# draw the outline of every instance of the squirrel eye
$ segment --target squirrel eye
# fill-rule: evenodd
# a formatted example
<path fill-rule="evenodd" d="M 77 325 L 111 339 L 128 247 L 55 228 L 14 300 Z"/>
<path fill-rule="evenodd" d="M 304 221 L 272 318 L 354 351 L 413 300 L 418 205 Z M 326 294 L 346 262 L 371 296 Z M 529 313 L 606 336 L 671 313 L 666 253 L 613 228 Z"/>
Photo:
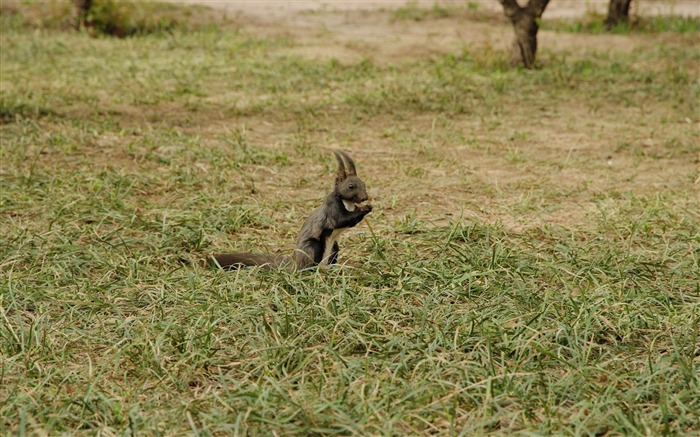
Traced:
<path fill-rule="evenodd" d="M 355 184 L 349 184 L 348 188 L 351 189 L 355 189 Z"/>

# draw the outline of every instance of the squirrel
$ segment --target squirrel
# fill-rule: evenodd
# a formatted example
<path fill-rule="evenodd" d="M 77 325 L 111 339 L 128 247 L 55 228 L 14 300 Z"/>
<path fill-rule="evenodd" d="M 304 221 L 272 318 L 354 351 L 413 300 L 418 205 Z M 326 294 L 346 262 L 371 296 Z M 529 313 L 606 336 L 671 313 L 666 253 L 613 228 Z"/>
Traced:
<path fill-rule="evenodd" d="M 338 241 L 341 234 L 348 229 L 357 225 L 374 208 L 369 204 L 363 204 L 368 198 L 364 182 L 357 176 L 355 163 L 344 151 L 333 151 L 338 163 L 338 168 L 333 191 L 326 198 L 323 204 L 312 212 L 301 227 L 293 256 L 259 254 L 246 252 L 227 254 L 213 254 L 208 261 L 209 265 L 219 267 L 225 270 L 234 270 L 244 266 L 261 266 L 269 268 L 287 268 L 300 270 L 319 265 L 324 266 L 337 263 L 339 248 Z"/>

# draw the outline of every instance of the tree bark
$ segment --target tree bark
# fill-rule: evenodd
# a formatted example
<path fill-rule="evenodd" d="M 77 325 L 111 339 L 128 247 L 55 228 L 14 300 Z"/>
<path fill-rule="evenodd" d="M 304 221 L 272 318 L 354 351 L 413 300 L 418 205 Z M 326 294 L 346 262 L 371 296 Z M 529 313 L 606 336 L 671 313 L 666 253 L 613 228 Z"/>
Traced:
<path fill-rule="evenodd" d="M 514 66 L 523 66 L 529 69 L 534 67 L 537 48 L 537 33 L 539 29 L 538 21 L 550 0 L 529 0 L 526 6 L 522 7 L 518 4 L 517 0 L 498 0 L 504 8 L 504 13 L 513 25 L 515 36 L 512 47 L 510 57 L 510 63 Z"/>
<path fill-rule="evenodd" d="M 610 30 L 620 23 L 627 23 L 629 19 L 629 15 L 630 5 L 632 0 L 610 0 L 609 6 L 608 15 L 604 23 L 607 30 Z"/>
<path fill-rule="evenodd" d="M 76 26 L 78 30 L 86 26 L 87 24 L 87 20 L 89 12 L 92 6 L 93 0 L 72 0 L 77 9 L 78 15 Z"/>

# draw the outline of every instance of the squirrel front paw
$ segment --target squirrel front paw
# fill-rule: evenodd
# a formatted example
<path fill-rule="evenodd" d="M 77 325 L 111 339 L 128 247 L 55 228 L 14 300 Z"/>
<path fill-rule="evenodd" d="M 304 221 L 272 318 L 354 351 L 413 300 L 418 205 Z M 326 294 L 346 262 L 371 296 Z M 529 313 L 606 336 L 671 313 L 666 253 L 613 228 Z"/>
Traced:
<path fill-rule="evenodd" d="M 363 205 L 359 207 L 359 210 L 365 214 L 366 214 L 370 213 L 373 209 L 373 206 L 370 204 L 366 204 L 368 205 Z"/>

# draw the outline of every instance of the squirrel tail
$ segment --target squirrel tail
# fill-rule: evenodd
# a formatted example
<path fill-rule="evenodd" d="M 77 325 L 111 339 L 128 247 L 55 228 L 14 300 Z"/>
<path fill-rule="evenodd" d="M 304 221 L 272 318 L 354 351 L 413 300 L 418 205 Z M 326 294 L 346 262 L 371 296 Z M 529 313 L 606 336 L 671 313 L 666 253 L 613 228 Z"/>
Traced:
<path fill-rule="evenodd" d="M 225 270 L 234 270 L 246 266 L 258 266 L 272 269 L 282 267 L 287 267 L 291 266 L 292 261 L 289 257 L 278 255 L 256 254 L 255 253 L 241 252 L 242 253 L 222 254 L 214 254 L 207 259 L 207 264 L 212 267 L 219 267 Z"/>

